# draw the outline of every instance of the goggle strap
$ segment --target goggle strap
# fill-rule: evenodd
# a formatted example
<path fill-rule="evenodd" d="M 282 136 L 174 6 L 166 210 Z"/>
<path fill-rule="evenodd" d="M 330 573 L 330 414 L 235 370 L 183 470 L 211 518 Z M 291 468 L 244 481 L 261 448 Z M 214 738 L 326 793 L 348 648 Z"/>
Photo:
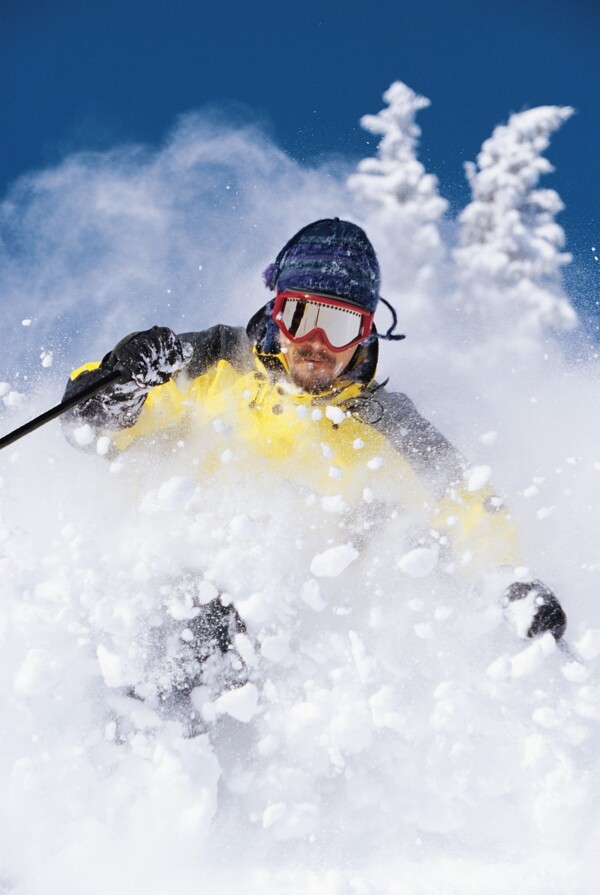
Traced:
<path fill-rule="evenodd" d="M 405 334 L 393 333 L 397 325 L 397 314 L 394 307 L 384 298 L 380 295 L 380 301 L 384 303 L 391 313 L 392 319 L 392 323 L 385 334 L 377 332 L 374 333 L 377 338 L 385 340 L 396 341 L 402 340 L 406 338 Z"/>

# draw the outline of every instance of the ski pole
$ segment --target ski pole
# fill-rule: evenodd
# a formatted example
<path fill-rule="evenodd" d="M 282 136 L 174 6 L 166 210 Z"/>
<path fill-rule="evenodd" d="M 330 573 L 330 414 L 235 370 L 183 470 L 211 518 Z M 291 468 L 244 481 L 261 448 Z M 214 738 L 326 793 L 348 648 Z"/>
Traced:
<path fill-rule="evenodd" d="M 127 373 L 121 368 L 112 371 L 74 395 L 64 400 L 59 404 L 41 414 L 32 420 L 9 433 L 0 439 L 0 450 L 4 448 L 48 422 L 58 417 L 73 407 L 92 397 L 108 386 L 119 381 L 123 381 Z"/>
<path fill-rule="evenodd" d="M 571 645 L 562 638 L 557 641 L 557 647 L 565 656 L 571 660 L 587 667 L 588 663 Z"/>

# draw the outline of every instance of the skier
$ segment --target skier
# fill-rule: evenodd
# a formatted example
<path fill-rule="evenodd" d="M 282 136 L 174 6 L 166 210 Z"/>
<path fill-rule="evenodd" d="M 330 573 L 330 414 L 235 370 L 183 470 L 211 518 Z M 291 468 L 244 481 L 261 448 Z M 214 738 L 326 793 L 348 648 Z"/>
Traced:
<path fill-rule="evenodd" d="M 161 326 L 127 336 L 98 363 L 86 364 L 72 374 L 65 397 L 71 396 L 110 370 L 123 370 L 123 380 L 76 407 L 65 419 L 67 437 L 77 447 L 90 446 L 90 438 L 77 438 L 78 427 L 88 425 L 97 437 L 108 436 L 114 454 L 146 443 L 179 440 L 196 426 L 227 417 L 247 456 L 253 452 L 286 477 L 320 494 L 343 492 L 346 499 L 360 503 L 365 493 L 365 455 L 374 458 L 367 466 L 385 469 L 369 492 L 369 500 L 395 502 L 423 515 L 424 507 L 438 547 L 450 543 L 454 555 L 477 570 L 496 567 L 514 570 L 519 561 L 515 527 L 508 511 L 489 485 L 474 483 L 460 454 L 417 410 L 407 396 L 390 391 L 375 379 L 379 339 L 398 339 L 395 310 L 379 295 L 380 273 L 376 254 L 364 231 L 355 224 L 336 218 L 313 222 L 291 237 L 264 274 L 265 284 L 275 295 L 253 316 L 245 329 L 218 325 L 207 330 L 179 335 Z M 559 641 L 566 629 L 566 616 L 553 592 L 538 579 L 514 581 L 503 589 L 502 599 L 507 610 L 520 606 L 521 635 L 532 638 L 549 631 Z M 240 622 L 217 605 L 211 608 L 218 620 L 220 646 L 227 642 L 227 625 L 239 628 Z M 385 335 L 376 331 L 373 316 L 380 300 L 388 306 L 394 320 Z M 322 462 L 325 443 L 328 462 Z"/>

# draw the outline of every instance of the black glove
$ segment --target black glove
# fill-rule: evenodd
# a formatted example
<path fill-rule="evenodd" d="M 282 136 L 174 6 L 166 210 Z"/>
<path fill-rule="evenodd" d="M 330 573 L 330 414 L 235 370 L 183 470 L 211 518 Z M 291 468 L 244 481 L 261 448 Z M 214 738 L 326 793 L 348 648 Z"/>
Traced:
<path fill-rule="evenodd" d="M 182 343 L 169 328 L 154 327 L 149 330 L 136 333 L 125 338 L 103 360 L 100 368 L 85 372 L 68 383 L 64 398 L 69 398 L 104 375 L 106 371 L 123 370 L 123 378 L 72 409 L 61 418 L 69 439 L 72 428 L 87 423 L 96 429 L 116 430 L 133 426 L 139 417 L 151 387 L 165 383 L 177 372 L 183 369 L 193 354 L 193 347 L 188 343 Z"/>
<path fill-rule="evenodd" d="M 168 328 L 156 327 L 133 334 L 120 342 L 105 360 L 102 365 L 104 369 L 123 369 L 131 374 L 131 378 L 138 388 L 147 391 L 170 380 L 172 375 L 182 370 L 190 359 L 193 352 L 192 346 L 187 343 L 182 344 L 178 337 Z"/>
<path fill-rule="evenodd" d="M 558 600 L 552 591 L 538 579 L 528 582 L 515 582 L 508 587 L 503 596 L 503 602 L 509 613 L 517 618 L 522 615 L 520 621 L 525 623 L 527 637 L 531 639 L 550 630 L 557 642 L 564 635 L 567 623 L 567 618 Z M 517 605 L 522 601 L 528 599 L 528 604 Z M 521 607 L 525 612 L 520 612 Z"/>

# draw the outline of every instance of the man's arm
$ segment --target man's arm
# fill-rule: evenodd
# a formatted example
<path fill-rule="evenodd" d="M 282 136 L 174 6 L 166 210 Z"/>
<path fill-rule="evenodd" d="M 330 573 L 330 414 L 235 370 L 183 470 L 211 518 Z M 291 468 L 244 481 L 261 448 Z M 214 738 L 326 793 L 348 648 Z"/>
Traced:
<path fill-rule="evenodd" d="M 450 484 L 462 481 L 466 464 L 465 460 L 457 450 L 426 418 L 421 415 L 412 401 L 406 395 L 381 388 L 373 391 L 362 412 L 365 421 L 383 434 L 428 486 L 428 489 L 438 497 L 443 496 Z"/>
<path fill-rule="evenodd" d="M 184 373 L 188 380 L 208 373 L 223 357 L 238 367 L 251 363 L 251 347 L 243 329 L 218 325 L 206 331 L 176 335 L 170 329 L 157 327 L 127 336 L 99 363 L 87 364 L 75 371 L 68 382 L 65 397 L 71 397 L 113 369 L 123 369 L 129 372 L 129 380 L 109 387 L 65 414 L 63 423 L 68 440 L 77 447 L 86 446 L 87 439 L 77 440 L 76 429 L 87 424 L 96 434 L 109 433 L 135 427 L 141 419 L 149 394 Z"/>
<path fill-rule="evenodd" d="M 516 526 L 502 499 L 496 495 L 488 483 L 481 485 L 469 479 L 466 461 L 447 439 L 427 420 L 419 412 L 407 396 L 382 390 L 373 393 L 380 410 L 379 414 L 372 413 L 372 425 L 384 434 L 439 500 L 436 514 L 431 523 L 451 544 L 454 552 L 465 566 L 477 571 L 498 567 L 514 568 L 522 563 Z M 532 638 L 549 630 L 558 641 L 566 630 L 566 616 L 558 600 L 551 590 L 538 579 L 512 583 L 500 596 L 507 616 L 520 636 Z"/>
<path fill-rule="evenodd" d="M 120 369 L 124 375 L 124 380 L 113 384 L 93 397 L 76 406 L 63 417 L 67 429 L 87 423 L 96 429 L 117 430 L 135 425 L 151 389 L 169 381 L 175 373 L 183 369 L 191 357 L 192 349 L 167 328 L 155 327 L 149 330 L 132 334 L 121 340 L 113 350 L 106 355 L 100 364 L 88 364 L 78 370 L 70 377 L 64 398 L 73 396 L 109 372 Z"/>

